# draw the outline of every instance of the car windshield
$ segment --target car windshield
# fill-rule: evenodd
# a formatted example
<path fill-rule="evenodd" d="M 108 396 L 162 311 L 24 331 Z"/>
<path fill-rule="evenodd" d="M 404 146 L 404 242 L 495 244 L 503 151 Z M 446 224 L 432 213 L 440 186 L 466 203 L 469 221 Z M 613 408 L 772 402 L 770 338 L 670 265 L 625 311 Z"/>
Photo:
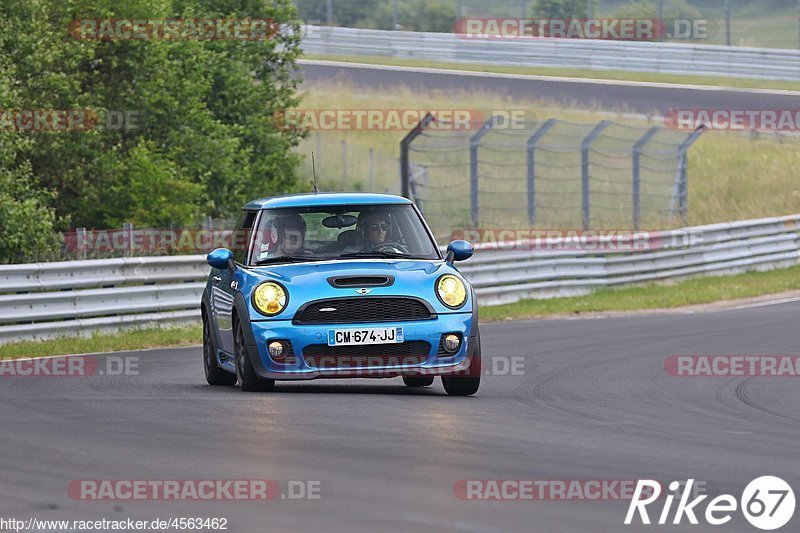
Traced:
<path fill-rule="evenodd" d="M 253 242 L 252 263 L 256 265 L 359 258 L 388 258 L 437 259 L 441 258 L 435 244 L 417 212 L 411 205 L 368 205 L 364 206 L 332 206 L 268 209 L 263 212 Z"/>

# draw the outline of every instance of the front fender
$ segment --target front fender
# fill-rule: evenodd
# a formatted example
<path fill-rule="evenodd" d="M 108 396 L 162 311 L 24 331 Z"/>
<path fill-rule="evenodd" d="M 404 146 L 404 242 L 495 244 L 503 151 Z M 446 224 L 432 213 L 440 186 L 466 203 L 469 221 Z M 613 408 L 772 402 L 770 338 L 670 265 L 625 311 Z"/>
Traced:
<path fill-rule="evenodd" d="M 239 291 L 236 291 L 234 298 L 234 309 L 243 330 L 243 334 L 248 354 L 252 354 L 256 347 L 255 337 L 251 325 L 250 310 L 243 294 Z"/>

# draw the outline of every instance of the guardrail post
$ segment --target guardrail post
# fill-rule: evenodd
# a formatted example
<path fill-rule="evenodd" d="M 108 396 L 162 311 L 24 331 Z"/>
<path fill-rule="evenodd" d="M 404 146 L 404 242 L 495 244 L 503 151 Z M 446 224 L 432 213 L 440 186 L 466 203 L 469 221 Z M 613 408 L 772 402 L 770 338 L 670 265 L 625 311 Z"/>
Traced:
<path fill-rule="evenodd" d="M 643 135 L 635 144 L 633 148 L 633 173 L 632 194 L 633 216 L 633 226 L 635 230 L 639 230 L 640 224 L 641 204 L 640 181 L 640 159 L 642 150 L 645 145 L 661 128 L 660 126 L 654 126 Z"/>
<path fill-rule="evenodd" d="M 541 127 L 536 130 L 528 140 L 526 144 L 527 166 L 527 202 L 529 219 L 531 226 L 535 226 L 535 152 L 536 146 L 543 136 L 557 123 L 557 119 L 548 119 Z"/>
<path fill-rule="evenodd" d="M 400 146 L 401 193 L 403 197 L 411 199 L 410 192 L 409 150 L 411 144 L 435 118 L 433 114 L 429 112 L 423 118 L 401 141 Z"/>
<path fill-rule="evenodd" d="M 677 197 L 678 208 L 683 223 L 686 224 L 688 217 L 688 150 L 695 141 L 705 132 L 706 126 L 702 124 L 686 138 L 680 145 L 678 149 L 678 165 L 673 192 L 673 196 L 670 208 L 670 221 L 674 217 L 676 199 Z"/>
<path fill-rule="evenodd" d="M 607 120 L 603 120 L 582 140 L 582 164 L 581 168 L 582 174 L 582 209 L 583 229 L 587 231 L 590 227 L 590 204 L 589 159 L 589 152 L 591 144 L 611 122 Z"/>
<path fill-rule="evenodd" d="M 492 117 L 482 125 L 480 129 L 470 138 L 470 181 L 471 217 L 473 228 L 477 229 L 479 222 L 479 200 L 478 177 L 478 150 L 481 140 L 494 126 L 499 118 L 497 115 Z"/>

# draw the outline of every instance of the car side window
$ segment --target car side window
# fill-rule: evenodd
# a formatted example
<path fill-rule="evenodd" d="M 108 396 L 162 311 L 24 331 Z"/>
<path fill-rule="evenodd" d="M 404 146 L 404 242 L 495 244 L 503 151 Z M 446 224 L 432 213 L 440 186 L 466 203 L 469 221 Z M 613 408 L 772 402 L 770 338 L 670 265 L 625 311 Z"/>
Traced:
<path fill-rule="evenodd" d="M 242 264 L 246 262 L 247 251 L 257 213 L 256 211 L 244 211 L 237 224 L 233 236 L 232 251 L 235 262 Z"/>

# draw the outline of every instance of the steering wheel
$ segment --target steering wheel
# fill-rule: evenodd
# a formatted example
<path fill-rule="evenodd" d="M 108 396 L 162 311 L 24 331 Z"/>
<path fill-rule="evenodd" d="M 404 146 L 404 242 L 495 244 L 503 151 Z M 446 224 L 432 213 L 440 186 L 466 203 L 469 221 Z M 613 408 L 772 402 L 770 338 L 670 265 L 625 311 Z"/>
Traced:
<path fill-rule="evenodd" d="M 398 243 L 392 242 L 384 242 L 375 250 L 381 253 L 392 253 L 403 254 L 408 255 L 408 249 L 403 245 Z"/>

